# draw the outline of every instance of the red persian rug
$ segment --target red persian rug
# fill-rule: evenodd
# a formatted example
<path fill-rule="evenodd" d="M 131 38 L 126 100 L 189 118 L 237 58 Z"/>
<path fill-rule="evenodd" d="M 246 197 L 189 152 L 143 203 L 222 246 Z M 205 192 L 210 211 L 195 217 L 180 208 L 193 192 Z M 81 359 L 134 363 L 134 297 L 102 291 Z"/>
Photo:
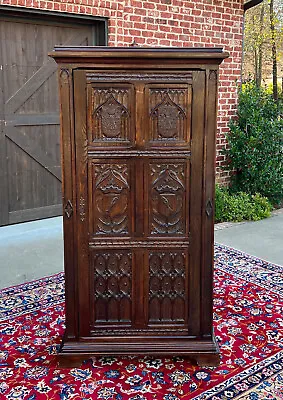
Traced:
<path fill-rule="evenodd" d="M 224 246 L 217 245 L 215 249 L 215 310 L 214 314 L 215 330 L 221 351 L 221 365 L 216 368 L 200 368 L 192 365 L 189 360 L 178 357 L 174 358 L 104 357 L 88 360 L 79 368 L 69 369 L 58 369 L 56 362 L 56 355 L 64 329 L 64 282 L 63 273 L 26 284 L 2 290 L 0 294 L 0 399 L 17 400 L 56 399 L 79 399 L 84 400 L 95 399 L 134 400 L 157 399 L 167 400 L 190 399 L 200 400 L 209 399 L 215 400 L 238 399 L 283 399 L 283 321 L 282 316 L 283 268 L 269 263 Z"/>

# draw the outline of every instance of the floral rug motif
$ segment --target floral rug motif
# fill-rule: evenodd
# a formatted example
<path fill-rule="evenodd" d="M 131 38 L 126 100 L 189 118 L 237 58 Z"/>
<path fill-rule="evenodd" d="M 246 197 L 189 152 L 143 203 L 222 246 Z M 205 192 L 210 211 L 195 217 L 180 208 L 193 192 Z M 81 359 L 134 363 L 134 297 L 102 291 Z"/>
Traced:
<path fill-rule="evenodd" d="M 65 400 L 69 399 L 142 400 L 152 399 L 169 400 L 193 399 L 198 400 L 257 399 L 283 399 L 283 319 L 282 315 L 283 303 L 283 268 L 221 245 L 215 245 L 214 315 L 214 321 L 216 337 L 221 350 L 221 362 L 218 368 L 202 368 L 192 365 L 189 360 L 180 357 L 168 358 L 134 357 L 100 357 L 85 361 L 80 368 L 67 369 L 57 368 L 56 356 L 64 330 L 64 275 L 60 274 L 25 284 L 5 289 L 0 292 L 0 399 L 17 400 L 58 399 Z"/>

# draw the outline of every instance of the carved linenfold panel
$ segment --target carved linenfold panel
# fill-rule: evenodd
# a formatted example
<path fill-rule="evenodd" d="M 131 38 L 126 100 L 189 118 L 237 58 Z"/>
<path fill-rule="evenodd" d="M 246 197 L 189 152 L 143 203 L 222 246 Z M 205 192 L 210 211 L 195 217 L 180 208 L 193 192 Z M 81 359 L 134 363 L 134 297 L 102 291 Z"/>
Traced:
<path fill-rule="evenodd" d="M 186 88 L 181 89 L 173 88 L 150 88 L 148 96 L 149 96 L 149 140 L 152 142 L 156 142 L 161 143 L 166 142 L 169 144 L 185 143 L 188 139 L 188 134 L 187 130 L 189 113 L 188 110 L 188 89 Z"/>
<path fill-rule="evenodd" d="M 176 252 L 151 252 L 149 255 L 149 322 L 151 323 L 164 321 L 173 322 L 183 322 L 186 320 L 185 313 L 186 307 L 185 303 L 186 295 L 186 254 L 183 252 Z"/>
<path fill-rule="evenodd" d="M 129 180 L 129 169 L 127 164 L 102 164 L 93 164 L 93 181 L 94 211 L 94 233 L 102 235 L 124 235 L 129 233 L 129 219 L 128 215 L 129 211 L 130 187 Z"/>
<path fill-rule="evenodd" d="M 124 252 L 105 252 L 97 253 L 94 257 L 93 263 L 94 273 L 94 296 L 95 302 L 93 323 L 102 322 L 116 322 L 131 321 L 131 304 L 132 300 L 131 296 L 132 288 L 132 254 L 124 250 Z"/>
<path fill-rule="evenodd" d="M 186 190 L 185 181 L 185 163 L 166 164 L 153 163 L 149 165 L 149 189 L 150 197 L 149 201 L 150 205 L 149 210 L 149 225 L 150 233 L 154 235 L 160 234 L 179 235 L 185 233 L 185 194 Z"/>
<path fill-rule="evenodd" d="M 132 93 L 131 88 L 113 87 L 89 87 L 90 94 L 89 95 L 91 103 L 90 111 L 88 121 L 89 119 L 90 143 L 105 145 L 109 144 L 111 145 L 123 142 L 129 143 L 131 140 L 131 113 Z"/>

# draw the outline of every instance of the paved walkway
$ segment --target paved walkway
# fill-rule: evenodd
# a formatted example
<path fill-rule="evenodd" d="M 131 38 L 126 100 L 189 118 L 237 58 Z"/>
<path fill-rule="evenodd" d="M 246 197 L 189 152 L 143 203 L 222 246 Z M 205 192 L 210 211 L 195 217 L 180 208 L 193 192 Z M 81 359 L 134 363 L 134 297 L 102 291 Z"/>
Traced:
<path fill-rule="evenodd" d="M 58 217 L 3 227 L 0 227 L 0 288 L 11 286 L 53 274 L 63 270 L 63 248 L 62 225 L 62 218 Z"/>
<path fill-rule="evenodd" d="M 273 213 L 271 217 L 266 219 L 254 222 L 234 223 L 227 224 L 227 223 L 215 225 L 215 241 L 243 251 L 276 264 L 283 265 L 283 208 Z"/>
<path fill-rule="evenodd" d="M 7 287 L 39 278 L 63 271 L 63 252 L 62 229 L 62 217 L 48 219 L 4 227 L 0 227 L 0 288 Z M 220 224 L 216 225 L 215 239 L 218 243 L 222 243 L 228 245 L 272 262 L 283 265 L 283 210 L 281 210 L 270 218 L 261 221 L 235 224 Z"/>

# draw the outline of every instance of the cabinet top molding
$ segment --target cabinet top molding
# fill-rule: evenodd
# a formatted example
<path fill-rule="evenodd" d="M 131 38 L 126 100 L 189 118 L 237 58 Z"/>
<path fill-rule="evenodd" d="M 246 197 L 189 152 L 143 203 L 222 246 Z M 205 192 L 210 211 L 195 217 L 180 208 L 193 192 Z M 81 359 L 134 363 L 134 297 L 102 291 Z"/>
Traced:
<path fill-rule="evenodd" d="M 140 59 L 163 59 L 163 60 L 178 59 L 181 61 L 186 62 L 193 59 L 193 62 L 200 61 L 220 64 L 223 59 L 229 57 L 229 53 L 224 52 L 222 48 L 207 48 L 203 47 L 199 48 L 195 47 L 191 48 L 169 47 L 124 47 L 92 46 L 70 46 L 66 47 L 62 46 L 55 46 L 54 50 L 48 54 L 49 56 L 54 58 L 58 63 L 81 62 L 90 62 L 95 60 L 115 59 L 120 58 L 134 61 Z"/>

